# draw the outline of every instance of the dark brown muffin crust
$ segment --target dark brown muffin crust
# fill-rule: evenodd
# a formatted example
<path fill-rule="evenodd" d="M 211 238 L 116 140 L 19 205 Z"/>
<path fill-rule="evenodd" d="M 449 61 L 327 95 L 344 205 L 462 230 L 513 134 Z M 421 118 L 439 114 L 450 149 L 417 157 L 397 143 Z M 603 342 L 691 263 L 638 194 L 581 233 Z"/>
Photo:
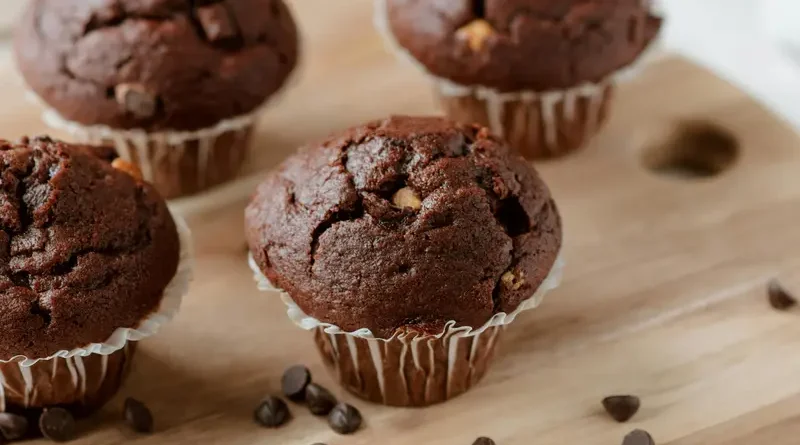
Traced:
<path fill-rule="evenodd" d="M 120 129 L 143 128 L 147 130 L 194 130 L 211 126 L 222 120 L 251 112 L 282 86 L 298 58 L 298 39 L 295 24 L 286 5 L 280 0 L 32 0 L 18 27 L 15 42 L 16 59 L 24 78 L 35 93 L 67 119 L 88 125 L 101 124 Z"/>
<path fill-rule="evenodd" d="M 390 29 L 396 40 L 432 74 L 462 85 L 481 85 L 505 92 L 523 90 L 544 91 L 575 86 L 585 82 L 598 82 L 613 72 L 632 63 L 655 38 L 661 26 L 661 19 L 651 15 L 646 0 L 452 0 L 444 1 L 386 0 Z M 479 26 L 469 31 L 467 25 L 482 20 L 491 27 Z M 470 33 L 477 39 L 470 42 Z"/>
<path fill-rule="evenodd" d="M 561 243 L 561 222 L 549 192 L 532 167 L 484 129 L 437 118 L 395 117 L 351 129 L 317 146 L 309 146 L 283 164 L 262 183 L 246 211 L 247 236 L 252 254 L 261 270 L 276 285 L 285 290 L 307 314 L 350 331 L 368 327 L 375 335 L 388 338 L 399 329 L 414 329 L 437 334 L 448 320 L 472 327 L 481 326 L 496 313 L 513 311 L 538 288 L 553 266 Z"/>
<path fill-rule="evenodd" d="M 41 138 L 15 144 L 0 140 L 0 359 L 6 360 L 17 355 L 24 355 L 30 358 L 43 358 L 63 349 L 71 349 L 107 340 L 118 327 L 136 327 L 139 321 L 159 306 L 163 291 L 175 274 L 179 260 L 180 246 L 175 224 L 164 202 L 151 186 L 113 168 L 85 147 L 69 145 Z"/>

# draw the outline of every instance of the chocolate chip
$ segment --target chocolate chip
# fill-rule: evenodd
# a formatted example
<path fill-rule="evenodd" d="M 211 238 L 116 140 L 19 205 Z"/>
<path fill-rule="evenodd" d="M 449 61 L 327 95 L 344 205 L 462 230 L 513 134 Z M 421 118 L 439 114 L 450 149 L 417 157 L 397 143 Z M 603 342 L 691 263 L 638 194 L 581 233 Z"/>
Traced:
<path fill-rule="evenodd" d="M 495 442 L 491 439 L 487 437 L 478 437 L 480 438 L 476 439 L 473 445 L 495 445 Z"/>
<path fill-rule="evenodd" d="M 331 428 L 336 432 L 343 435 L 355 433 L 360 427 L 362 423 L 362 417 L 359 411 L 354 407 L 345 403 L 339 403 L 331 410 L 328 416 L 328 422 Z"/>
<path fill-rule="evenodd" d="M 287 404 L 280 398 L 272 396 L 267 396 L 261 403 L 255 411 L 254 416 L 255 420 L 264 427 L 275 428 L 285 424 L 290 418 L 290 413 Z"/>
<path fill-rule="evenodd" d="M 196 8 L 196 17 L 205 34 L 207 39 L 212 42 L 233 38 L 237 36 L 237 31 L 225 6 L 219 3 L 215 4 Z"/>
<path fill-rule="evenodd" d="M 796 306 L 798 303 L 797 299 L 795 298 L 785 290 L 777 280 L 774 279 L 769 282 L 768 289 L 768 295 L 770 304 L 774 309 L 784 311 Z"/>
<path fill-rule="evenodd" d="M 43 436 L 48 439 L 55 442 L 66 442 L 75 438 L 76 434 L 76 425 L 75 420 L 71 413 L 64 408 L 45 408 L 42 413 L 39 419 L 39 427 Z"/>
<path fill-rule="evenodd" d="M 10 441 L 17 440 L 26 435 L 28 428 L 28 422 L 25 417 L 9 413 L 0 413 L 0 435 L 6 440 Z"/>
<path fill-rule="evenodd" d="M 610 416 L 616 421 L 621 423 L 630 420 L 638 411 L 640 407 L 640 400 L 638 397 L 631 395 L 617 395 L 607 397 L 602 400 L 602 405 Z"/>
<path fill-rule="evenodd" d="M 305 398 L 306 387 L 308 386 L 311 381 L 311 372 L 304 366 L 298 365 L 290 368 L 285 371 L 282 377 L 282 386 L 283 394 L 291 400 L 298 402 L 302 402 Z"/>
<path fill-rule="evenodd" d="M 133 398 L 127 398 L 124 403 L 124 417 L 129 426 L 135 431 L 141 433 L 152 433 L 154 430 L 154 420 L 151 412 L 145 404 Z"/>
<path fill-rule="evenodd" d="M 120 106 L 138 118 L 149 118 L 156 114 L 158 103 L 157 97 L 151 93 L 141 84 L 124 83 L 116 86 L 114 91 L 116 100 Z"/>
<path fill-rule="evenodd" d="M 651 435 L 647 431 L 637 429 L 633 431 L 626 435 L 621 445 L 656 445 Z"/>
<path fill-rule="evenodd" d="M 320 416 L 324 415 L 328 415 L 337 403 L 337 398 L 329 391 L 320 385 L 313 383 L 311 383 L 306 386 L 305 399 L 312 414 Z"/>

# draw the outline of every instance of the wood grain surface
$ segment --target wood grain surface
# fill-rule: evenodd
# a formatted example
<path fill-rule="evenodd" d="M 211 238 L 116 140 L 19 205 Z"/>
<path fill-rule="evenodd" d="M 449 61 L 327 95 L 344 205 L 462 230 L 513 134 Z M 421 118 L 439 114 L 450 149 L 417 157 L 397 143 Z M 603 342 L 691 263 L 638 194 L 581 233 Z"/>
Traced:
<path fill-rule="evenodd" d="M 261 444 L 397 445 L 416 444 L 470 445 L 477 436 L 490 436 L 500 445 L 617 444 L 633 427 L 649 430 L 660 445 L 797 445 L 800 428 L 800 312 L 776 312 L 766 302 L 767 281 L 778 276 L 787 288 L 800 294 L 800 178 L 800 138 L 786 125 L 729 84 L 680 59 L 665 59 L 622 87 L 610 125 L 590 147 L 571 157 L 537 166 L 553 190 L 565 223 L 566 276 L 561 287 L 547 296 L 542 307 L 521 317 L 512 326 L 500 357 L 484 382 L 464 396 L 443 405 L 425 409 L 392 409 L 358 401 L 337 388 L 318 360 L 310 335 L 290 324 L 276 295 L 257 291 L 246 263 L 242 213 L 247 197 L 264 169 L 276 163 L 301 143 L 364 120 L 394 113 L 435 113 L 427 82 L 411 67 L 388 56 L 371 26 L 369 0 L 298 0 L 293 3 L 305 35 L 305 61 L 296 82 L 262 119 L 256 151 L 242 181 L 176 205 L 189 216 L 197 242 L 197 279 L 180 316 L 158 336 L 143 342 L 131 378 L 119 397 L 94 418 L 82 423 L 82 444 Z M 252 422 L 252 412 L 262 395 L 279 392 L 279 378 L 286 366 L 308 363 L 319 381 L 362 409 L 367 427 L 355 436 L 339 437 L 302 407 L 292 405 L 295 420 L 280 430 L 261 429 Z M 707 179 L 658 175 L 642 166 L 643 151 L 664 145 L 681 123 L 702 121 L 731 134 L 738 142 L 738 158 L 728 170 Z M 0 57 L 0 134 L 9 138 L 43 131 L 34 106 L 26 103 L 6 49 Z M 119 422 L 121 402 L 126 395 L 147 401 L 155 413 L 158 433 L 151 437 L 135 436 Z M 614 393 L 632 393 L 642 397 L 642 411 L 627 425 L 616 424 L 601 410 L 600 399 Z"/>

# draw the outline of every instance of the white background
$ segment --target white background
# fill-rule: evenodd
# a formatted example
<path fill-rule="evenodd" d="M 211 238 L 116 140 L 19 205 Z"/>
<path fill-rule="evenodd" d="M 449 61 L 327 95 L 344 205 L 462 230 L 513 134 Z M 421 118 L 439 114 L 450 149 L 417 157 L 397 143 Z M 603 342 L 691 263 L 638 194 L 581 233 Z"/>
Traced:
<path fill-rule="evenodd" d="M 719 75 L 735 83 L 778 113 L 800 130 L 800 0 L 662 0 L 671 19 L 665 37 L 666 46 L 685 55 L 715 71 Z"/>

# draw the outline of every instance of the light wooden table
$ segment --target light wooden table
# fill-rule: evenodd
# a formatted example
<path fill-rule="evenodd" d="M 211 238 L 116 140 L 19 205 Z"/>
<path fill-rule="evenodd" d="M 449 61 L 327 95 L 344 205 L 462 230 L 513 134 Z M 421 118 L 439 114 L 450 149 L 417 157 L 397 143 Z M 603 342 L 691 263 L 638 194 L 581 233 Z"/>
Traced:
<path fill-rule="evenodd" d="M 520 318 L 509 332 L 504 351 L 483 383 L 463 397 L 429 409 L 393 409 L 358 401 L 339 390 L 321 368 L 309 335 L 290 324 L 277 296 L 257 292 L 245 260 L 242 213 L 248 195 L 266 167 L 273 165 L 301 142 L 323 136 L 333 130 L 391 113 L 426 113 L 435 111 L 425 80 L 411 68 L 387 55 L 370 25 L 369 0 L 304 0 L 295 3 L 306 41 L 305 61 L 297 83 L 261 121 L 257 150 L 242 180 L 202 198 L 178 203 L 189 216 L 196 236 L 198 279 L 178 319 L 159 336 L 144 343 L 130 380 L 120 397 L 85 425 L 84 444 L 271 444 L 390 445 L 423 444 L 468 445 L 479 435 L 491 436 L 501 445 L 617 444 L 631 428 L 647 428 L 661 445 L 797 445 L 800 431 L 800 312 L 777 313 L 766 302 L 766 282 L 776 276 L 800 294 L 800 178 L 800 140 L 788 127 L 735 88 L 687 62 L 674 59 L 661 62 L 622 89 L 612 122 L 592 146 L 572 157 L 538 166 L 554 192 L 565 222 L 567 270 L 563 285 L 547 297 L 542 307 Z M 293 363 L 308 363 L 318 380 L 363 410 L 367 428 L 352 437 L 339 437 L 300 407 L 294 407 L 295 420 L 280 430 L 263 430 L 252 424 L 251 413 L 262 394 L 279 392 L 279 374 Z M 729 170 L 708 179 L 686 179 L 657 175 L 642 166 L 643 151 L 663 144 L 678 121 L 707 121 L 730 132 L 739 143 L 739 157 Z M 6 52 L 0 55 L 0 134 L 12 138 L 42 131 L 35 107 L 26 103 Z M 121 398 L 129 394 L 149 402 L 157 419 L 159 433 L 149 438 L 135 437 L 117 421 Z M 616 393 L 634 393 L 642 398 L 643 409 L 628 425 L 616 425 L 599 408 L 602 397 Z"/>

